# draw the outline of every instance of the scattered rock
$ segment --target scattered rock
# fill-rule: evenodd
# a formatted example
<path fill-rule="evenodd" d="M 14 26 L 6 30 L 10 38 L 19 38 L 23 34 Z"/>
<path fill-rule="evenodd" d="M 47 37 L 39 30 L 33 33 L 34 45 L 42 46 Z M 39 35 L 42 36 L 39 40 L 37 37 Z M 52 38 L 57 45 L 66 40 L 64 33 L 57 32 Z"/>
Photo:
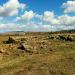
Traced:
<path fill-rule="evenodd" d="M 71 36 L 68 35 L 67 37 L 67 41 L 75 41 L 75 39 Z"/>
<path fill-rule="evenodd" d="M 53 39 L 56 38 L 52 35 L 49 35 L 48 37 L 49 39 Z"/>
<path fill-rule="evenodd" d="M 17 48 L 23 50 L 24 50 L 24 51 L 29 53 L 33 53 L 34 52 L 30 50 L 28 45 L 24 44 L 26 43 L 21 42 L 19 47 Z"/>
<path fill-rule="evenodd" d="M 0 53 L 4 53 L 5 51 L 2 49 L 0 49 Z"/>
<path fill-rule="evenodd" d="M 16 43 L 16 40 L 14 38 L 10 37 L 9 37 L 7 41 L 5 41 L 3 42 L 7 44 Z"/>
<path fill-rule="evenodd" d="M 21 38 L 21 41 L 27 41 L 26 38 Z"/>
<path fill-rule="evenodd" d="M 58 36 L 52 35 L 47 36 L 50 38 L 48 39 L 56 39 L 66 41 L 75 41 L 75 39 L 70 35 L 56 35 Z"/>
<path fill-rule="evenodd" d="M 25 50 L 26 48 L 25 47 L 25 43 L 20 43 L 20 45 L 19 49 Z"/>
<path fill-rule="evenodd" d="M 59 40 L 64 40 L 64 41 L 68 39 L 63 35 L 59 35 Z"/>

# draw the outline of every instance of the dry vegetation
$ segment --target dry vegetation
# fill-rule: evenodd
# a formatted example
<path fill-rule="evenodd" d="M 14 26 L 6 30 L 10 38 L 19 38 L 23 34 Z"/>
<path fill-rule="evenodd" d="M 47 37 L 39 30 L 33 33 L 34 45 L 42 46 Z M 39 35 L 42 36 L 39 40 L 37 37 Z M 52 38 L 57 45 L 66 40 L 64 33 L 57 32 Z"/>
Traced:
<path fill-rule="evenodd" d="M 64 34 L 59 34 L 43 33 L 27 33 L 24 35 L 1 35 L 0 38 L 0 75 L 75 75 L 75 41 L 74 37 L 75 39 L 75 35 L 74 33 L 68 34 L 66 32 L 65 36 Z"/>

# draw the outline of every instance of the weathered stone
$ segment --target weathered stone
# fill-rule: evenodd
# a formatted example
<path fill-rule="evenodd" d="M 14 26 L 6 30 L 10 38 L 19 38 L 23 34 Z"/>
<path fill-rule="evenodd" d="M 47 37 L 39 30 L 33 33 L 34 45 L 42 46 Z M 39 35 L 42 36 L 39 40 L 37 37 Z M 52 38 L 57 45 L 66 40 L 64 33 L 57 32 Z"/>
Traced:
<path fill-rule="evenodd" d="M 67 40 L 67 38 L 63 35 L 59 35 L 59 39 L 62 40 Z"/>
<path fill-rule="evenodd" d="M 67 41 L 75 41 L 75 39 L 71 36 L 67 36 Z"/>
<path fill-rule="evenodd" d="M 52 35 L 49 35 L 48 37 L 49 39 L 53 39 L 56 38 Z"/>
<path fill-rule="evenodd" d="M 3 41 L 8 44 L 12 43 L 16 43 L 15 39 L 11 37 L 9 37 L 7 41 Z"/>
<path fill-rule="evenodd" d="M 4 53 L 5 52 L 4 49 L 0 49 L 0 53 Z"/>

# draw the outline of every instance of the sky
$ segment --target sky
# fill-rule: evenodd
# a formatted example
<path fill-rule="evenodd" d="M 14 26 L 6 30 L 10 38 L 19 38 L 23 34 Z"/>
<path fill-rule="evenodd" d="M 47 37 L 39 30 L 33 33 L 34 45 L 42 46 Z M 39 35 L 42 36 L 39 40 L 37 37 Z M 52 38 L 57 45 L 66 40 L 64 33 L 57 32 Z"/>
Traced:
<path fill-rule="evenodd" d="M 31 32 L 29 31 L 36 32 L 46 32 L 53 31 L 66 30 L 75 29 L 75 0 L 0 0 L 0 32 L 3 33 L 1 32 L 16 31 L 22 31 Z"/>

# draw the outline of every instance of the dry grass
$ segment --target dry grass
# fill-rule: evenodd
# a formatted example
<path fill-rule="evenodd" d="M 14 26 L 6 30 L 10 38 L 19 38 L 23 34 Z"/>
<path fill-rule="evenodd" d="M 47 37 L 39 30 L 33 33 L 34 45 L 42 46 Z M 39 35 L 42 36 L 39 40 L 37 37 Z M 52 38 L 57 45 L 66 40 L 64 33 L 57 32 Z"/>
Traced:
<path fill-rule="evenodd" d="M 16 40 L 17 42 L 18 40 L 18 43 L 12 44 L 4 44 L 3 41 L 7 40 L 9 36 L 0 36 L 0 75 L 75 75 L 75 41 L 69 42 L 71 41 L 66 41 L 51 39 L 48 38 L 49 34 L 50 33 L 28 33 L 24 36 L 13 36 Z M 25 50 L 18 49 L 19 45 L 19 43 L 21 40 L 22 37 L 24 42 L 24 37 L 25 39 L 26 45 L 28 50 L 32 51 L 32 53 L 24 51 Z M 73 35 L 70 35 L 74 37 L 75 37 L 74 33 Z M 55 35 L 57 35 L 56 33 Z"/>

